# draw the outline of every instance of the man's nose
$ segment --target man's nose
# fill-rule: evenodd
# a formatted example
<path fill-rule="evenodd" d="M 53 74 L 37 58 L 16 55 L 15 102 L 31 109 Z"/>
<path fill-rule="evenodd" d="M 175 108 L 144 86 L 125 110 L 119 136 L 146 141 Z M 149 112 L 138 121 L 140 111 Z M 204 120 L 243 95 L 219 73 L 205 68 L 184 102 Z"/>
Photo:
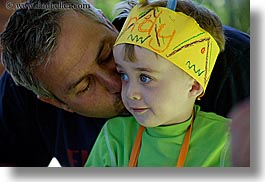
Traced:
<path fill-rule="evenodd" d="M 107 89 L 110 93 L 114 94 L 115 93 L 120 93 L 121 91 L 121 80 L 119 75 L 116 71 L 116 69 L 114 70 L 105 70 L 100 69 L 96 74 L 96 76 L 100 84 Z"/>

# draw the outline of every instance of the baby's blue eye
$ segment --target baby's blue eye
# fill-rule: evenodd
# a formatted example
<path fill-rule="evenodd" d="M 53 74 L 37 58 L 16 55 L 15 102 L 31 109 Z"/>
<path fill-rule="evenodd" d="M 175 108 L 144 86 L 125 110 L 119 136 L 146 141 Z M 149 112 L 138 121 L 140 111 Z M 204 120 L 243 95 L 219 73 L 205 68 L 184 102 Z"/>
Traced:
<path fill-rule="evenodd" d="M 147 83 L 151 81 L 152 79 L 148 76 L 144 75 L 140 75 L 140 81 L 144 83 Z"/>
<path fill-rule="evenodd" d="M 121 75 L 121 80 L 126 81 L 128 80 L 128 75 L 124 73 L 119 74 Z"/>

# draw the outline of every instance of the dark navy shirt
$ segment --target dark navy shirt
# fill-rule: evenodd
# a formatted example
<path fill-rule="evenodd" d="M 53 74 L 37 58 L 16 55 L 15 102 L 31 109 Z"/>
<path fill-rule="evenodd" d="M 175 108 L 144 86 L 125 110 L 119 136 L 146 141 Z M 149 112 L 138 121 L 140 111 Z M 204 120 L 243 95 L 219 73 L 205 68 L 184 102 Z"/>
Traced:
<path fill-rule="evenodd" d="M 98 134 L 105 121 L 104 119 L 97 119 L 84 117 L 77 114 L 67 112 L 38 100 L 34 93 L 20 86 L 16 86 L 9 74 L 5 72 L 2 76 L 0 82 L 0 166 L 47 166 L 53 157 L 56 157 L 59 162 L 62 166 L 83 166 L 90 152 Z M 203 98 L 197 104 L 201 106 L 201 110 L 215 112 L 218 114 L 225 116 L 236 103 L 249 97 L 250 93 L 250 56 L 249 52 L 250 48 L 250 40 L 249 35 L 225 26 L 225 32 L 227 40 L 225 52 L 221 53 L 218 58 L 205 94 Z M 113 23 L 119 30 L 122 26 L 124 19 L 116 19 Z"/>
<path fill-rule="evenodd" d="M 0 166 L 47 166 L 52 158 L 55 156 L 62 166 L 83 166 L 99 132 L 105 121 L 105 119 L 96 119 L 84 117 L 77 114 L 67 112 L 38 100 L 35 94 L 20 86 L 16 86 L 9 75 L 5 71 L 0 83 L 0 128 Z"/>
<path fill-rule="evenodd" d="M 241 101 L 250 98 L 250 38 L 248 34 L 242 32 L 227 26 L 225 26 L 224 29 L 226 40 L 225 51 L 220 53 L 218 57 L 212 73 L 204 96 L 202 97 L 201 101 L 197 101 L 197 104 L 201 106 L 202 110 L 208 112 L 214 112 L 222 116 L 226 116 L 233 106 Z"/>

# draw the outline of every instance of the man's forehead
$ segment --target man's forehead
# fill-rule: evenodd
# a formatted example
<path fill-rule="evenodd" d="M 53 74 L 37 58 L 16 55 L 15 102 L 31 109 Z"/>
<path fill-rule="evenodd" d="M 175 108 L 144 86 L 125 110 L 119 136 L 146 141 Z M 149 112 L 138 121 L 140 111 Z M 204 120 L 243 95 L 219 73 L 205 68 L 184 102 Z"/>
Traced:
<path fill-rule="evenodd" d="M 81 59 L 85 53 L 85 51 L 90 51 L 90 55 L 95 57 L 94 52 L 95 47 L 97 47 L 100 42 L 102 36 L 104 36 L 103 34 L 91 31 L 90 29 L 91 25 L 93 27 L 100 26 L 100 24 L 92 20 L 90 20 L 85 16 L 81 14 L 74 11 L 70 11 L 74 14 L 72 14 L 69 12 L 65 14 L 64 15 L 61 19 L 60 24 L 60 29 L 61 29 L 60 33 L 57 38 L 57 45 L 54 52 L 53 57 L 56 59 L 61 59 L 63 58 L 66 62 L 68 58 L 69 59 Z"/>
<path fill-rule="evenodd" d="M 54 49 L 52 54 L 50 55 L 48 60 L 44 64 L 39 66 L 36 71 L 37 74 L 46 75 L 49 71 L 49 77 L 55 80 L 60 80 L 64 81 L 61 86 L 67 82 L 67 76 L 74 74 L 70 71 L 81 62 L 82 58 L 86 52 L 90 52 L 91 57 L 93 57 L 93 53 L 97 51 L 88 50 L 89 44 L 93 44 L 86 40 L 90 39 L 86 34 L 87 25 L 83 24 L 87 21 L 87 18 L 79 13 L 73 11 L 69 11 L 63 15 L 59 21 L 60 31 L 57 37 L 56 47 Z M 98 45 L 95 41 L 94 46 Z M 52 86 L 53 83 L 47 84 Z M 86 58 L 89 59 L 91 58 Z"/>
<path fill-rule="evenodd" d="M 93 20 L 82 14 L 74 11 L 69 11 L 64 14 L 59 22 L 60 28 L 60 32 L 57 38 L 57 44 L 55 49 L 53 53 L 50 58 L 49 68 L 46 70 L 52 73 L 51 76 L 55 77 L 57 83 L 60 88 L 56 88 L 64 92 L 66 92 L 75 85 L 87 74 L 91 71 L 92 64 L 96 62 L 101 53 L 105 44 L 108 44 L 108 47 L 112 47 L 113 44 L 117 35 L 115 37 L 112 31 L 102 24 Z"/>
<path fill-rule="evenodd" d="M 79 16 L 82 15 L 80 12 L 75 11 L 71 9 L 70 10 L 64 11 L 62 14 L 62 15 L 59 20 L 59 23 L 68 23 L 70 21 L 78 19 L 83 16 Z"/>

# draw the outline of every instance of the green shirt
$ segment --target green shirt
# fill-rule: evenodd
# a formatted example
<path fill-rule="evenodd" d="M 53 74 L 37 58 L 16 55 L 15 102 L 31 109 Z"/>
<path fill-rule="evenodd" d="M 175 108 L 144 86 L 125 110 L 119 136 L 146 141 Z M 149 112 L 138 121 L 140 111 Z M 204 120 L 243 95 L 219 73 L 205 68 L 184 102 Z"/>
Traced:
<path fill-rule="evenodd" d="M 229 131 L 229 126 L 230 120 L 212 113 L 201 112 L 199 106 L 195 106 L 195 117 L 189 148 L 184 167 L 207 167 L 230 166 L 231 164 L 230 158 Z M 139 126 L 138 122 L 132 117 L 116 117 L 107 122 L 102 129 L 90 154 L 85 166 L 104 167 L 127 167 L 128 165 L 131 152 L 138 130 Z M 186 131 L 191 122 L 191 118 L 190 120 L 178 124 L 167 126 L 160 126 L 152 128 L 146 128 L 142 136 L 142 144 L 138 160 L 138 166 L 147 167 L 175 167 L 177 162 L 178 157 Z"/>

